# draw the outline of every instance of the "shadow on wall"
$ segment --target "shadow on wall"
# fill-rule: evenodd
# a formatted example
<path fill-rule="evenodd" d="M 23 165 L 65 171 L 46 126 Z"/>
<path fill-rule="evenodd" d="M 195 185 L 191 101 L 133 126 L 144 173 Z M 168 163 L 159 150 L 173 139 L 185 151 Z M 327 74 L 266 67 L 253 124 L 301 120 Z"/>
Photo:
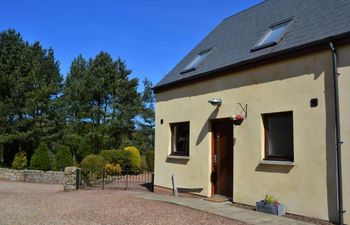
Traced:
<path fill-rule="evenodd" d="M 258 165 L 255 169 L 255 171 L 260 172 L 277 173 L 288 173 L 292 170 L 293 166 L 277 165 L 270 165 L 258 164 Z"/>
<path fill-rule="evenodd" d="M 197 138 L 196 143 L 197 146 L 203 141 L 206 136 L 207 134 L 208 136 L 209 128 L 210 124 L 209 123 L 210 120 L 216 118 L 218 114 L 219 110 L 219 107 L 216 107 L 214 111 L 211 113 L 206 121 L 203 125 L 201 129 Z"/>
<path fill-rule="evenodd" d="M 184 86 L 186 90 L 179 91 L 178 88 L 172 89 L 168 92 L 162 92 L 161 95 L 157 95 L 156 102 L 166 101 L 178 98 L 188 97 L 201 95 L 214 92 L 254 85 L 265 83 L 273 81 L 287 79 L 307 74 L 314 76 L 314 80 L 317 80 L 324 71 L 325 66 L 322 59 L 323 55 L 319 56 L 320 55 L 313 56 L 314 53 L 309 53 L 297 58 L 286 59 L 281 57 L 278 62 L 276 59 L 270 63 L 260 63 L 253 66 L 242 69 L 231 70 L 223 72 L 217 73 L 213 76 L 221 77 L 214 82 L 205 82 L 209 80 L 213 81 L 213 79 L 207 79 L 203 81 L 199 81 L 186 86 Z M 231 81 L 225 77 L 235 74 Z M 305 66 L 299 66 L 304 64 Z M 307 66 L 308 65 L 314 65 L 312 66 Z"/>
<path fill-rule="evenodd" d="M 170 158 L 166 158 L 166 162 L 169 163 L 179 164 L 186 165 L 188 163 L 189 159 L 182 159 Z"/>

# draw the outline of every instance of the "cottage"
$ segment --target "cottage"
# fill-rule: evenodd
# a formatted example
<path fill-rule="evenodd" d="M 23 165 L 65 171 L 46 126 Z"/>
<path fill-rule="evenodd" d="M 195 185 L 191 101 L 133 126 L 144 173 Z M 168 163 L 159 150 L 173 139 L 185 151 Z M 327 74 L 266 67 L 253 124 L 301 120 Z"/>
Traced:
<path fill-rule="evenodd" d="M 174 187 L 191 195 L 211 197 L 217 195 L 225 196 L 238 203 L 253 205 L 267 193 L 273 195 L 286 205 L 287 212 L 327 220 L 350 223 L 350 121 L 348 117 L 350 113 L 350 0 L 267 0 L 237 14 L 225 19 L 186 56 L 154 88 L 156 95 L 155 185 L 155 191 L 171 191 Z"/>

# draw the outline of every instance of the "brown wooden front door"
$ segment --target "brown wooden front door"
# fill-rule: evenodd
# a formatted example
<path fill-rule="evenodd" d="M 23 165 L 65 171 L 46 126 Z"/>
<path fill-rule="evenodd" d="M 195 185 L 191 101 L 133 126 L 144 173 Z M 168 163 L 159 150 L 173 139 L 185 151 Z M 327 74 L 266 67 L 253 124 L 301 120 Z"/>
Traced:
<path fill-rule="evenodd" d="M 212 194 L 222 195 L 228 197 L 232 198 L 233 186 L 233 124 L 232 120 L 213 120 L 212 123 L 213 147 L 212 154 L 212 178 L 213 190 Z"/>

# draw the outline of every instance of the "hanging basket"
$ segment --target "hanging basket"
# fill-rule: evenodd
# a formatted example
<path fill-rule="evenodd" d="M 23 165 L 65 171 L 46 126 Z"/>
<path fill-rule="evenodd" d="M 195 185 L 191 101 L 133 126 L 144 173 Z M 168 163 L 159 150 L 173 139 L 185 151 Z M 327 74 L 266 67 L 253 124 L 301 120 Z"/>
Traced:
<path fill-rule="evenodd" d="M 242 124 L 244 120 L 242 119 L 234 119 L 233 121 L 234 125 L 241 125 Z"/>
<path fill-rule="evenodd" d="M 245 118 L 245 117 L 241 115 L 237 115 L 233 117 L 233 121 L 234 125 L 241 125 L 243 122 Z"/>

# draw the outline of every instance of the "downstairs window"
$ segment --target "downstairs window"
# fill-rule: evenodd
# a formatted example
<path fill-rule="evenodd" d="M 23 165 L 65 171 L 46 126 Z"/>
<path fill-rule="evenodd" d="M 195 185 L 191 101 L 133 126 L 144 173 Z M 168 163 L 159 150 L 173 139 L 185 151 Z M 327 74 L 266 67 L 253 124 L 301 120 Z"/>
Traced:
<path fill-rule="evenodd" d="M 283 112 L 279 113 L 264 114 L 263 119 L 265 134 L 265 160 L 277 160 L 290 161 L 294 161 L 294 157 L 293 130 L 293 112 Z"/>

